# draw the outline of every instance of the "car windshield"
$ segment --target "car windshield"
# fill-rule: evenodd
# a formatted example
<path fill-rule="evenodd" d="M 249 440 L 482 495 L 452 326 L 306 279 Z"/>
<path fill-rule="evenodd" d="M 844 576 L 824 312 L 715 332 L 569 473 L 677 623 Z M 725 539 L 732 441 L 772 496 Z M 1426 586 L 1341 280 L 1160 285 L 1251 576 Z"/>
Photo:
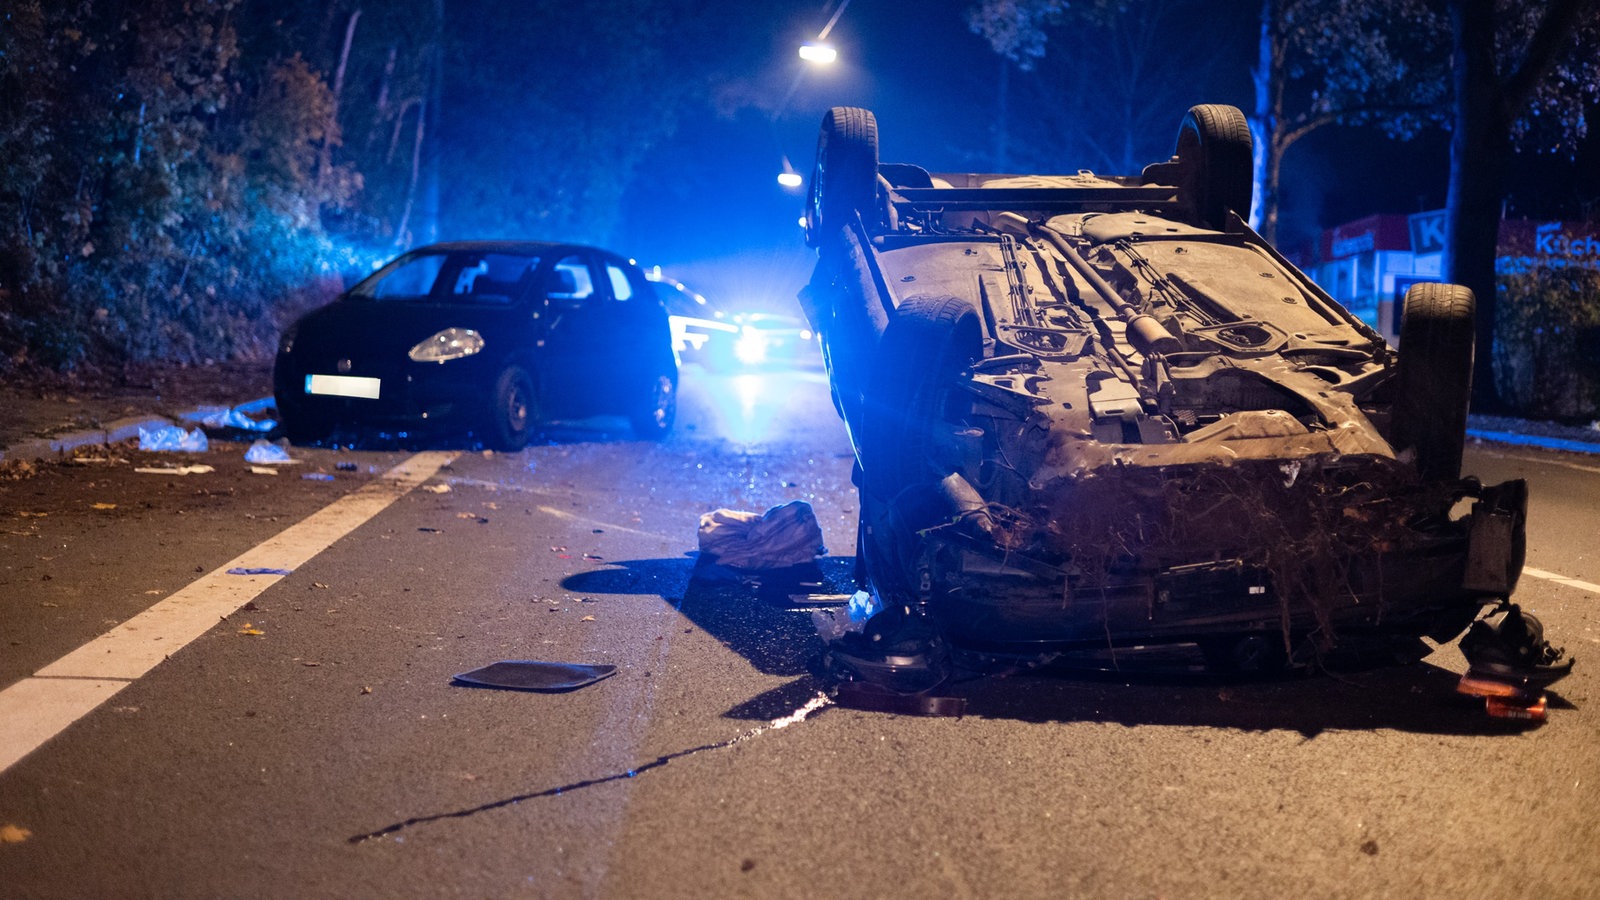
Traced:
<path fill-rule="evenodd" d="M 423 252 L 402 256 L 358 284 L 350 292 L 350 296 L 379 301 L 491 304 L 503 305 L 516 301 L 532 282 L 539 260 L 536 256 L 510 253 L 454 251 L 450 252 Z"/>
<path fill-rule="evenodd" d="M 721 314 L 709 302 L 706 298 L 675 282 L 667 281 L 651 281 L 652 288 L 670 315 L 682 317 L 707 319 L 720 318 Z"/>

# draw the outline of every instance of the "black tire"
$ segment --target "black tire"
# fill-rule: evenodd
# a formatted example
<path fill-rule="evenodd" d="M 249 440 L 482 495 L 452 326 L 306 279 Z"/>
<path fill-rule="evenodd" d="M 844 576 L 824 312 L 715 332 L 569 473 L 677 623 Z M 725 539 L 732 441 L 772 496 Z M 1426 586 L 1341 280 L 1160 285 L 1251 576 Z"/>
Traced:
<path fill-rule="evenodd" d="M 1175 153 L 1181 166 L 1184 198 L 1199 226 L 1222 231 L 1230 209 L 1247 218 L 1251 207 L 1254 183 L 1252 141 L 1247 119 L 1237 107 L 1218 104 L 1205 104 L 1191 107 L 1180 124 Z"/>
<path fill-rule="evenodd" d="M 637 437 L 647 440 L 663 440 L 674 425 L 677 402 L 677 379 L 675 374 L 663 373 L 656 376 L 643 396 L 638 400 L 629 420 Z"/>
<path fill-rule="evenodd" d="M 1198 643 L 1208 669 L 1223 674 L 1256 678 L 1268 678 L 1282 674 L 1288 670 L 1290 659 L 1280 632 L 1255 632 L 1204 639 Z"/>
<path fill-rule="evenodd" d="M 806 233 L 808 246 L 816 247 L 822 236 L 845 226 L 858 212 L 869 218 L 876 205 L 879 154 L 877 123 L 871 110 L 852 107 L 833 107 L 824 117 L 820 127 L 816 158 L 809 188 L 806 215 Z"/>
<path fill-rule="evenodd" d="M 944 477 L 927 452 L 934 445 L 932 428 L 947 419 L 946 410 L 955 376 L 981 353 L 981 331 L 977 313 L 967 301 L 953 296 L 918 296 L 906 298 L 889 322 L 879 347 L 875 376 L 864 390 L 861 428 L 862 488 L 883 499 L 891 499 L 909 486 Z"/>
<path fill-rule="evenodd" d="M 1431 283 L 1414 285 L 1407 292 L 1402 307 L 1396 399 L 1394 404 L 1392 432 L 1397 451 L 1413 450 L 1419 474 L 1428 481 L 1455 482 L 1460 476 L 1474 359 L 1475 333 L 1475 297 L 1471 290 L 1459 285 Z"/>
<path fill-rule="evenodd" d="M 523 367 L 512 364 L 503 369 L 496 381 L 487 423 L 486 442 L 492 449 L 504 452 L 515 452 L 525 447 L 539 419 L 539 408 L 535 385 L 529 373 Z"/>
<path fill-rule="evenodd" d="M 293 445 L 303 445 L 316 443 L 326 438 L 331 430 L 330 423 L 308 412 L 301 403 L 279 394 L 275 398 L 281 432 Z"/>

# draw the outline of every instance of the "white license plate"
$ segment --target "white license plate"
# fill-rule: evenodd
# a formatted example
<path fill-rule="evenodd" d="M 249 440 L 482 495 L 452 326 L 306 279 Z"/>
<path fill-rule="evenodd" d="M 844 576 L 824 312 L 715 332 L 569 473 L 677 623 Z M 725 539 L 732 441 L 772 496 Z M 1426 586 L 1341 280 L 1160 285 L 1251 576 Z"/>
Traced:
<path fill-rule="evenodd" d="M 373 399 L 380 399 L 381 378 L 314 374 L 306 376 L 305 389 L 306 394 Z"/>

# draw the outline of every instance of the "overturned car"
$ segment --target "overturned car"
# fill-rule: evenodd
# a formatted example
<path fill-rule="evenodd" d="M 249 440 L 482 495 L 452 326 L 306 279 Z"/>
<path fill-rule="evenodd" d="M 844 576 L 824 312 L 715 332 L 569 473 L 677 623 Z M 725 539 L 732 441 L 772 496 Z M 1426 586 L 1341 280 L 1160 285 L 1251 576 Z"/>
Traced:
<path fill-rule="evenodd" d="M 982 666 L 1048 658 L 1063 651 L 1195 643 L 1213 667 L 1252 672 L 1331 660 L 1416 659 L 1466 630 L 1487 608 L 1506 605 L 1523 566 L 1526 487 L 1521 480 L 1490 486 L 1460 476 L 1474 340 L 1474 295 L 1458 285 L 1418 284 L 1405 298 L 1399 351 L 1295 268 L 1242 220 L 1252 196 L 1250 133 L 1237 108 L 1202 104 L 1182 118 L 1174 156 L 1131 176 L 947 174 L 878 161 L 877 123 L 871 111 L 839 106 L 824 117 L 805 215 L 807 241 L 820 257 L 800 301 L 822 341 L 835 403 L 851 434 L 861 504 L 856 577 L 882 607 L 860 631 L 831 639 L 825 660 L 831 674 L 915 692 L 941 681 L 954 661 Z M 1504 677 L 1551 680 L 1561 668 L 1542 639 L 1507 636 L 1489 656 L 1520 661 Z"/>

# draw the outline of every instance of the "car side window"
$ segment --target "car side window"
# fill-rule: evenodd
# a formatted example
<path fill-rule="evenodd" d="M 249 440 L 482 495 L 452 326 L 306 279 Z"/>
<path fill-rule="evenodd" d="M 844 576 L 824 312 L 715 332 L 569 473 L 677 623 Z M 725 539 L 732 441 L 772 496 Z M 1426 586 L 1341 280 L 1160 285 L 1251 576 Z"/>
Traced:
<path fill-rule="evenodd" d="M 551 282 L 548 292 L 549 298 L 554 300 L 585 301 L 594 295 L 594 285 L 586 259 L 582 255 L 574 254 L 559 260 L 551 271 Z"/>
<path fill-rule="evenodd" d="M 500 305 L 509 304 L 520 295 L 525 285 L 525 279 L 538 263 L 537 257 L 492 253 L 483 255 L 475 264 L 463 266 L 457 275 L 453 293 L 456 301 Z"/>
<path fill-rule="evenodd" d="M 633 288 L 626 271 L 614 264 L 606 263 L 606 269 L 614 300 L 625 301 L 633 297 Z"/>

